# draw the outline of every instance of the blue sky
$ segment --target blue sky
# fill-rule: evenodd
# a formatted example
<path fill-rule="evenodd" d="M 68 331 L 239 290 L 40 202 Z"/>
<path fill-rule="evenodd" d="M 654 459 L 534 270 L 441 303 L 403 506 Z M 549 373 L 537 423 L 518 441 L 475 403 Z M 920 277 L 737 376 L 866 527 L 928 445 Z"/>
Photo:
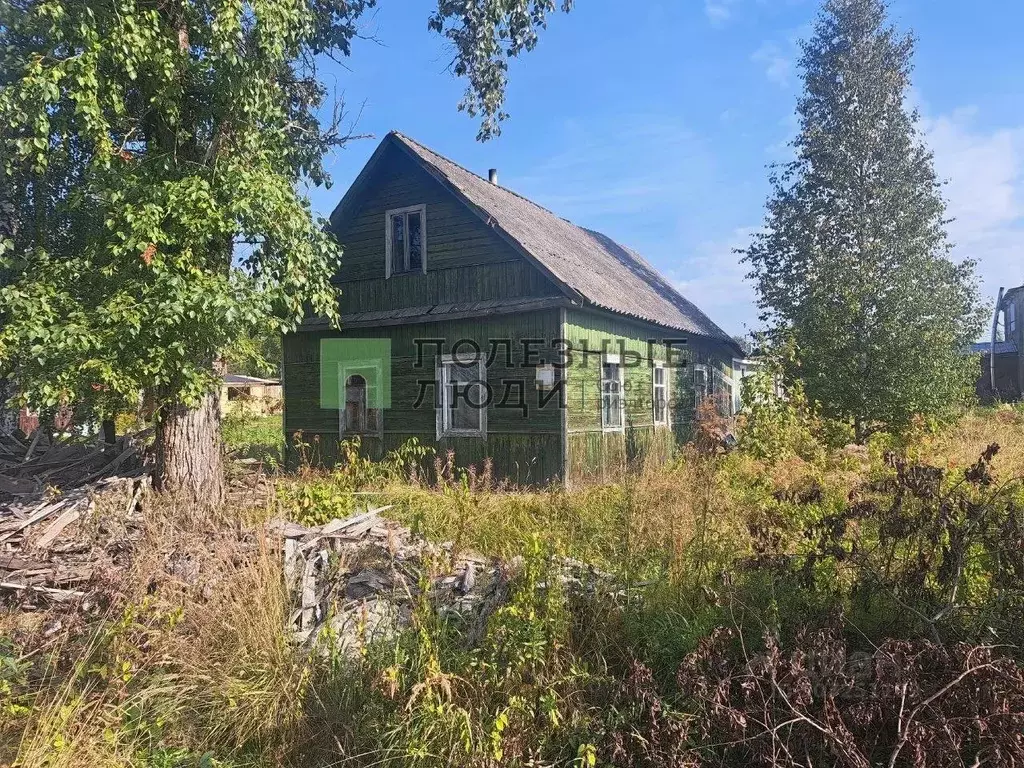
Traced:
<path fill-rule="evenodd" d="M 578 0 L 572 14 L 553 17 L 536 50 L 511 65 L 507 109 L 511 116 L 498 139 L 476 143 L 477 123 L 455 109 L 465 86 L 445 69 L 451 55 L 441 38 L 426 31 L 432 0 L 380 0 L 380 9 L 363 23 L 363 33 L 378 40 L 357 40 L 346 69 L 332 65 L 325 73 L 328 86 L 344 97 L 352 116 L 359 115 L 356 131 L 377 137 L 353 142 L 328 160 L 335 187 L 311 191 L 315 210 L 328 215 L 387 131 L 396 128 L 478 173 L 497 166 L 501 183 L 581 225 L 596 229 L 639 251 L 728 332 L 743 333 L 757 326 L 752 290 L 732 249 L 744 246 L 762 221 L 769 162 L 785 160 L 796 125 L 793 113 L 798 90 L 797 41 L 809 34 L 818 5 L 812 0 Z M 1024 59 L 1019 50 L 1019 30 L 1024 28 L 1024 5 L 1014 0 L 893 0 L 891 18 L 902 29 L 912 28 L 918 37 L 913 93 L 940 176 L 949 181 L 946 191 L 956 256 L 977 258 L 986 297 L 1000 286 L 1024 284 Z"/>

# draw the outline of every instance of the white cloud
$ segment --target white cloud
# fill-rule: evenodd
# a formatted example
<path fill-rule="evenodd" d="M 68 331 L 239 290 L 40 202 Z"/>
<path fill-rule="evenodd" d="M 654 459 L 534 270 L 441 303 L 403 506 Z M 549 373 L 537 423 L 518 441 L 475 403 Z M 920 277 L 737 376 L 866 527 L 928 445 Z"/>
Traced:
<path fill-rule="evenodd" d="M 737 0 L 705 0 L 704 8 L 705 14 L 713 26 L 722 26 L 731 20 L 734 16 L 735 7 Z"/>
<path fill-rule="evenodd" d="M 728 199 L 728 191 L 716 186 L 719 175 L 715 156 L 708 142 L 674 117 L 639 116 L 612 127 L 581 122 L 568 123 L 551 145 L 564 149 L 531 165 L 528 174 L 509 178 L 509 187 L 582 225 L 596 228 L 645 254 L 681 292 L 730 333 L 743 334 L 758 327 L 754 290 L 744 277 L 748 270 L 733 249 L 747 246 L 761 212 L 744 212 L 739 221 L 749 220 L 753 226 L 731 229 L 726 215 L 713 222 L 700 219 L 709 199 Z M 963 109 L 924 120 L 923 125 L 939 176 L 950 181 L 944 189 L 952 222 L 948 229 L 955 246 L 954 257 L 977 259 L 983 294 L 991 300 L 999 287 L 1024 284 L 1024 127 L 982 128 L 975 110 Z"/>
<path fill-rule="evenodd" d="M 772 41 L 765 41 L 760 47 L 751 54 L 751 61 L 763 67 L 766 77 L 772 82 L 782 87 L 787 87 L 791 82 L 793 71 L 793 63 L 791 57 L 785 53 L 780 45 Z"/>
<path fill-rule="evenodd" d="M 1010 287 L 1024 284 L 1024 126 L 979 128 L 977 110 L 966 107 L 938 117 L 924 118 L 923 123 L 927 143 L 934 153 L 937 174 L 948 181 L 944 191 L 952 221 L 947 228 L 955 247 L 954 258 L 975 258 L 984 298 L 993 300 L 1000 286 Z M 753 286 L 744 279 L 748 270 L 733 249 L 748 246 L 754 227 L 736 229 L 724 237 L 703 242 L 685 263 L 685 269 L 670 270 L 668 275 L 678 289 L 697 304 L 728 332 L 742 334 L 759 327 Z"/>
<path fill-rule="evenodd" d="M 946 115 L 924 119 L 923 124 L 927 142 L 934 154 L 937 174 L 949 182 L 944 190 L 948 203 L 948 214 L 954 219 L 948 227 L 957 257 L 977 259 L 984 294 L 992 300 L 1000 286 L 1014 286 L 1024 284 L 1024 127 L 982 129 L 976 126 L 978 114 L 974 108 L 963 108 Z"/>
<path fill-rule="evenodd" d="M 744 248 L 749 245 L 754 227 L 737 228 L 722 240 L 704 242 L 699 245 L 694 255 L 686 260 L 685 271 L 678 269 L 669 271 L 667 276 L 681 293 L 696 304 L 719 325 L 730 334 L 745 336 L 759 327 L 753 285 L 744 278 L 749 270 L 747 265 L 741 263 L 742 255 L 735 252 L 736 248 Z"/>
<path fill-rule="evenodd" d="M 704 178 L 714 160 L 704 142 L 683 123 L 675 118 L 657 115 L 637 115 L 624 118 L 615 126 L 568 122 L 560 135 L 551 137 L 551 146 L 561 147 L 558 152 L 533 164 L 528 173 L 510 177 L 507 184 L 510 188 L 577 223 L 600 227 L 603 219 L 632 224 L 637 218 L 661 214 L 667 209 L 676 209 L 701 192 L 693 186 L 693 178 Z"/>

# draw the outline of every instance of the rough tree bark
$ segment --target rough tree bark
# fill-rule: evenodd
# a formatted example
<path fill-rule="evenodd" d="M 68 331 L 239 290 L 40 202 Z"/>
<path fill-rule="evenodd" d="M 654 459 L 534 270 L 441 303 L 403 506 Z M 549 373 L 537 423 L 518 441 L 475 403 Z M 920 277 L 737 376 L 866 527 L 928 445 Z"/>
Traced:
<path fill-rule="evenodd" d="M 10 387 L 6 380 L 0 379 L 0 434 L 8 434 L 14 432 L 18 426 L 18 409 L 10 408 L 7 401 L 12 395 Z"/>
<path fill-rule="evenodd" d="M 196 407 L 188 407 L 182 404 L 165 405 L 158 413 L 156 431 L 156 470 L 154 476 L 154 484 L 157 490 L 174 495 L 195 508 L 207 510 L 218 506 L 224 501 L 224 481 L 223 456 L 220 428 L 220 406 L 219 393 L 213 392 L 206 395 Z"/>

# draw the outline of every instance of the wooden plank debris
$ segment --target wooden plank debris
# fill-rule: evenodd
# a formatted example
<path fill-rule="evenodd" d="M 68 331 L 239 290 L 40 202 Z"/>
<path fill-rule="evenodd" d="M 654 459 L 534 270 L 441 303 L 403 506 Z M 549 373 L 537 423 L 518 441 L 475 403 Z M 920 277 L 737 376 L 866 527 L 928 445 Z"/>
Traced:
<path fill-rule="evenodd" d="M 62 513 L 60 517 L 51 524 L 39 539 L 34 542 L 35 549 L 48 549 L 53 542 L 63 531 L 66 527 L 75 522 L 82 516 L 81 507 L 77 506 Z M 89 515 L 95 508 L 95 502 L 89 501 L 87 508 L 86 515 Z"/>
<path fill-rule="evenodd" d="M 122 486 L 131 499 L 125 518 L 132 518 L 148 482 L 150 469 L 142 459 L 139 436 L 124 436 L 111 445 L 73 438 L 56 440 L 39 428 L 25 441 L 14 435 L 0 435 L 0 593 L 5 601 L 30 602 L 36 599 L 66 600 L 84 597 L 89 593 L 68 587 L 92 581 L 96 565 L 96 542 L 75 523 L 93 514 L 96 507 L 94 495 Z"/>
<path fill-rule="evenodd" d="M 58 600 L 63 600 L 83 597 L 87 594 L 81 591 L 64 589 L 35 585 L 30 585 L 7 582 L 0 582 L 0 589 L 19 591 L 27 591 L 36 592 Z"/>

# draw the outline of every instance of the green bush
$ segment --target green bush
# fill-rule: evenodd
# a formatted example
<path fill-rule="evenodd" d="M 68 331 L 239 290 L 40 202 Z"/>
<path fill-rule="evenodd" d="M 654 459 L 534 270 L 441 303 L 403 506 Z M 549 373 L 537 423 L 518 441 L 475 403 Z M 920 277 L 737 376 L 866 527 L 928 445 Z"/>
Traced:
<path fill-rule="evenodd" d="M 392 483 L 410 482 L 418 478 L 425 460 L 433 451 L 413 438 L 389 453 L 381 460 L 375 461 L 362 454 L 360 438 L 356 437 L 339 443 L 340 461 L 331 472 L 321 472 L 304 465 L 299 477 L 283 480 L 277 484 L 276 491 L 278 501 L 287 516 L 301 524 L 309 526 L 321 525 L 335 518 L 343 518 L 351 514 L 358 507 L 368 506 L 365 500 L 357 501 L 356 493 L 383 488 Z M 300 452 L 304 450 L 301 435 L 297 435 L 294 442 Z"/>

